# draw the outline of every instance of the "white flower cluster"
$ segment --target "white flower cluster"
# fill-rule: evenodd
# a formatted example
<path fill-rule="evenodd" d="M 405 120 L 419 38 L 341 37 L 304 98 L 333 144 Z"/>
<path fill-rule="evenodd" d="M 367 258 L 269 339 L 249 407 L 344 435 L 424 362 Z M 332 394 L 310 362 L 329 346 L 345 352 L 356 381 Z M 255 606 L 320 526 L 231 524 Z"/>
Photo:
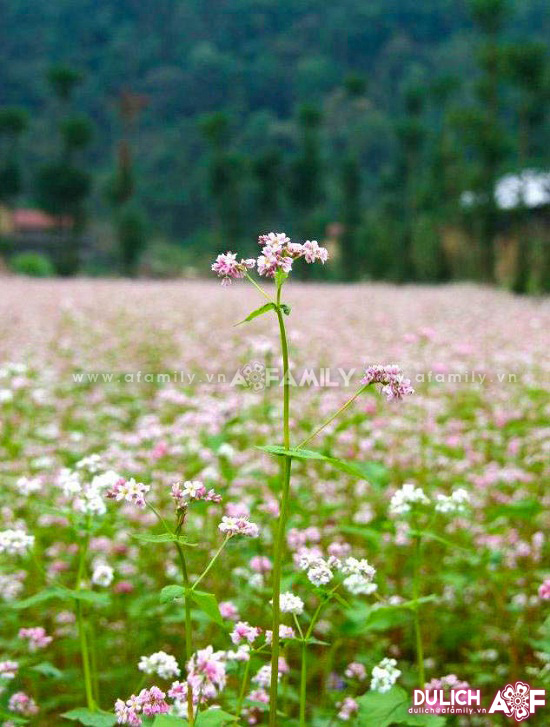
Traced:
<path fill-rule="evenodd" d="M 436 497 L 435 511 L 445 514 L 463 514 L 467 512 L 468 505 L 470 504 L 470 495 L 465 489 L 461 488 L 453 491 L 450 496 L 439 494 Z"/>
<path fill-rule="evenodd" d="M 376 591 L 377 586 L 372 582 L 376 573 L 374 567 L 370 565 L 366 559 L 359 559 L 352 557 L 348 557 L 342 560 L 334 556 L 324 559 L 319 553 L 318 549 L 303 549 L 298 555 L 298 564 L 301 569 L 306 571 L 308 579 L 316 586 L 327 585 L 333 578 L 335 569 L 347 576 L 344 580 L 344 586 L 355 595 L 364 594 L 368 595 Z"/>
<path fill-rule="evenodd" d="M 290 592 L 280 593 L 280 609 L 282 613 L 288 613 L 298 615 L 302 614 L 304 609 L 304 603 L 300 597 L 294 595 Z"/>
<path fill-rule="evenodd" d="M 426 505 L 431 502 L 422 489 L 410 483 L 406 483 L 398 490 L 394 494 L 391 499 L 390 506 L 390 515 L 403 515 L 409 513 L 414 505 Z"/>
<path fill-rule="evenodd" d="M 35 538 L 31 535 L 28 535 L 23 529 L 8 529 L 0 532 L 0 553 L 5 553 L 13 555 L 23 554 L 34 545 Z"/>
<path fill-rule="evenodd" d="M 357 559 L 353 557 L 347 557 L 341 564 L 340 568 L 343 573 L 347 575 L 343 583 L 345 588 L 351 593 L 355 595 L 369 595 L 373 593 L 377 590 L 377 586 L 373 581 L 376 571 L 374 567 L 368 563 L 367 559 Z"/>
<path fill-rule="evenodd" d="M 94 566 L 91 581 L 95 585 L 106 587 L 110 586 L 114 578 L 114 569 L 104 562 L 99 561 L 99 562 L 94 563 Z"/>
<path fill-rule="evenodd" d="M 83 482 L 82 476 L 99 466 L 100 462 L 98 455 L 92 455 L 76 464 L 79 471 L 63 469 L 58 476 L 57 483 L 67 498 L 72 500 L 72 508 L 76 511 L 84 514 L 101 515 L 106 514 L 106 505 L 104 497 L 104 492 L 121 479 L 119 475 L 111 470 L 93 476 L 90 482 Z"/>
<path fill-rule="evenodd" d="M 26 496 L 35 493 L 39 492 L 42 488 L 42 482 L 40 478 L 36 477 L 30 478 L 23 476 L 18 479 L 15 484 L 15 487 L 20 494 Z"/>
<path fill-rule="evenodd" d="M 371 690 L 382 693 L 389 692 L 401 674 L 400 670 L 396 668 L 397 664 L 397 660 L 390 658 L 384 658 L 378 665 L 373 668 L 372 673 L 372 677 L 370 686 Z"/>
<path fill-rule="evenodd" d="M 146 674 L 155 674 L 164 679 L 179 676 L 181 672 L 175 657 L 163 651 L 153 653 L 149 656 L 142 656 L 138 665 L 138 669 Z"/>

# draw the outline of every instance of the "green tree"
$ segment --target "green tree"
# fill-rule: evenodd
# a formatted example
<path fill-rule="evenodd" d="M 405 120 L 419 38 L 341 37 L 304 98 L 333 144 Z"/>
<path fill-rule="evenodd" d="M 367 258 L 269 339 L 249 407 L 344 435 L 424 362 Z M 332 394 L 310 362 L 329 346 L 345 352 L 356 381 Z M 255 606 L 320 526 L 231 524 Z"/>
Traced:
<path fill-rule="evenodd" d="M 12 203 L 22 191 L 22 174 L 20 158 L 20 139 L 28 126 L 28 115 L 24 110 L 16 107 L 5 107 L 0 109 L 0 202 Z"/>

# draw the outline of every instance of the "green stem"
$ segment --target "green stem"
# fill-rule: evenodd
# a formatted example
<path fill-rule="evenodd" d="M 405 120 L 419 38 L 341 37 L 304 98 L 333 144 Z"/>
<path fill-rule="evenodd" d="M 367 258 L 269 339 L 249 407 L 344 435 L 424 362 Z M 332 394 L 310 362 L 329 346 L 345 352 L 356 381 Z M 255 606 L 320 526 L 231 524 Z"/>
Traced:
<path fill-rule="evenodd" d="M 76 613 L 79 636 L 80 647 L 84 678 L 87 707 L 91 711 L 95 711 L 96 707 L 93 694 L 93 685 L 91 668 L 90 663 L 90 654 L 87 641 L 86 626 L 83 610 L 82 602 L 76 599 Z M 81 582 L 84 576 L 86 556 L 89 542 L 89 529 L 87 528 L 85 537 L 80 547 L 78 568 L 75 589 L 76 591 L 80 590 Z"/>
<path fill-rule="evenodd" d="M 296 449 L 300 449 L 314 438 L 327 426 L 342 413 L 347 410 L 352 403 L 366 390 L 368 385 L 362 385 L 352 397 L 332 415 L 326 420 L 311 434 L 296 446 Z"/>
<path fill-rule="evenodd" d="M 301 657 L 301 667 L 300 690 L 300 700 L 299 723 L 299 727 L 306 727 L 306 705 L 307 683 L 307 643 L 305 640 L 302 644 Z"/>
<path fill-rule="evenodd" d="M 280 621 L 280 599 L 282 564 L 290 491 L 291 457 L 284 457 L 282 471 L 282 489 L 279 519 L 274 548 L 274 557 L 272 591 L 273 617 L 272 622 L 272 646 L 271 669 L 269 727 L 277 727 L 278 675 L 278 665 L 280 649 L 280 637 L 279 633 Z M 277 306 L 276 310 L 279 326 L 283 364 L 283 441 L 285 449 L 290 449 L 290 387 L 288 377 L 289 365 L 288 346 L 282 310 L 280 309 L 281 286 L 277 288 Z"/>
<path fill-rule="evenodd" d="M 247 273 L 246 272 L 246 277 L 261 294 L 269 301 L 273 303 L 274 302 L 267 292 L 260 286 L 259 286 L 253 278 Z"/>
<path fill-rule="evenodd" d="M 245 695 L 247 687 L 250 670 L 251 662 L 251 654 L 249 659 L 246 663 L 243 678 L 241 685 L 236 708 L 236 717 L 240 718 Z"/>
<path fill-rule="evenodd" d="M 180 562 L 183 580 L 186 590 L 184 598 L 185 618 L 185 643 L 186 665 L 192 654 L 192 632 L 191 609 L 191 600 L 187 592 L 190 588 L 190 584 L 187 566 L 183 549 L 180 543 L 176 542 L 176 546 Z M 188 686 L 187 698 L 188 716 L 188 720 L 190 727 L 194 726 L 194 710 L 192 689 Z"/>
<path fill-rule="evenodd" d="M 419 682 L 419 687 L 423 690 L 425 683 L 425 679 L 424 660 L 422 638 L 419 613 L 420 583 L 421 551 L 421 536 L 415 536 L 414 541 L 414 568 L 413 585 L 414 619 L 418 676 Z"/>
<path fill-rule="evenodd" d="M 192 587 L 193 591 L 198 585 L 205 577 L 211 569 L 221 553 L 225 547 L 231 536 L 226 536 L 222 544 L 217 551 L 204 571 L 201 575 L 195 582 Z"/>

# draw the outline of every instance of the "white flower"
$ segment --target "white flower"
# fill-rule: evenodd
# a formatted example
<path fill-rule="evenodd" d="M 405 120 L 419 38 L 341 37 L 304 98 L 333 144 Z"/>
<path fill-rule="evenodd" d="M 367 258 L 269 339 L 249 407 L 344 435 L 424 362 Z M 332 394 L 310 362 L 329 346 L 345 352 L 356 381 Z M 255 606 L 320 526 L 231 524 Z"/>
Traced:
<path fill-rule="evenodd" d="M 359 559 L 352 557 L 348 557 L 340 563 L 340 568 L 343 573 L 349 575 L 360 575 L 370 581 L 372 581 L 376 573 L 375 568 L 365 559 Z"/>
<path fill-rule="evenodd" d="M 23 554 L 34 545 L 35 538 L 31 535 L 28 535 L 23 529 L 8 529 L 0 532 L 0 553 L 17 554 Z"/>
<path fill-rule="evenodd" d="M 331 581 L 333 577 L 333 573 L 326 563 L 322 563 L 324 564 L 319 564 L 309 569 L 307 573 L 307 576 L 311 583 L 316 586 L 326 585 Z"/>
<path fill-rule="evenodd" d="M 85 457 L 77 462 L 75 467 L 79 470 L 85 470 L 91 474 L 94 474 L 98 472 L 102 469 L 102 461 L 100 455 L 95 453 Z"/>
<path fill-rule="evenodd" d="M 401 489 L 397 490 L 391 498 L 390 507 L 390 515 L 401 515 L 409 513 L 412 509 L 412 505 L 419 504 L 429 504 L 430 501 L 425 494 L 422 489 L 411 484 L 404 484 Z"/>
<path fill-rule="evenodd" d="M 223 516 L 221 522 L 218 527 L 220 531 L 229 536 L 238 535 L 243 535 L 254 538 L 259 536 L 259 527 L 255 524 L 251 522 L 245 517 L 237 517 Z"/>
<path fill-rule="evenodd" d="M 445 514 L 463 514 L 467 511 L 467 507 L 470 503 L 470 495 L 465 489 L 461 488 L 453 491 L 451 495 L 447 496 L 440 494 L 436 495 L 436 501 L 435 510 Z"/>
<path fill-rule="evenodd" d="M 62 490 L 65 496 L 69 497 L 81 491 L 82 486 L 79 473 L 66 468 L 61 470 L 57 479 L 57 484 Z"/>
<path fill-rule="evenodd" d="M 383 693 L 388 692 L 393 686 L 401 674 L 400 670 L 396 668 L 398 662 L 394 659 L 388 658 L 384 658 L 378 665 L 374 667 L 372 671 L 371 690 Z"/>
<path fill-rule="evenodd" d="M 156 674 L 160 677 L 166 679 L 179 676 L 181 672 L 175 657 L 163 651 L 153 653 L 149 656 L 142 656 L 138 665 L 139 670 L 147 674 Z"/>
<path fill-rule="evenodd" d="M 100 562 L 100 563 L 95 564 L 92 576 L 92 583 L 99 586 L 108 587 L 112 583 L 114 576 L 114 569 L 110 566 L 105 563 Z"/>
<path fill-rule="evenodd" d="M 298 615 L 302 614 L 304 609 L 304 603 L 300 597 L 294 595 L 290 592 L 280 593 L 280 609 L 282 613 L 289 613 L 293 614 Z"/>
<path fill-rule="evenodd" d="M 27 495 L 32 494 L 38 492 L 42 489 L 42 483 L 40 478 L 34 477 L 36 478 L 21 477 L 15 482 L 15 487 L 21 495 Z"/>
<path fill-rule="evenodd" d="M 343 585 L 348 591 L 354 595 L 370 595 L 377 590 L 378 586 L 365 576 L 358 573 L 353 573 L 343 580 Z"/>

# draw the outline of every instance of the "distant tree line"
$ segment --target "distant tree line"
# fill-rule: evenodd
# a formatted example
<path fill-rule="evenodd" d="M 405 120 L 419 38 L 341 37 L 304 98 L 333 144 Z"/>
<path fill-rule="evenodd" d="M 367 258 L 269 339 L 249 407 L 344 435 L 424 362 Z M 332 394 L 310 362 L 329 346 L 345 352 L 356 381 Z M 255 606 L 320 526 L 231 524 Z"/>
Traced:
<path fill-rule="evenodd" d="M 395 69 L 399 53 L 386 59 L 386 87 L 360 63 L 365 50 L 357 45 L 357 64 L 339 59 L 340 67 L 353 66 L 338 77 L 322 50 L 331 40 L 320 37 L 320 53 L 301 59 L 299 66 L 304 92 L 292 103 L 280 88 L 280 112 L 277 116 L 278 67 L 266 42 L 263 54 L 253 47 L 256 68 L 243 70 L 248 101 L 237 101 L 225 75 L 233 74 L 246 40 L 231 25 L 223 37 L 212 27 L 212 39 L 193 51 L 199 79 L 217 99 L 210 108 L 186 108 L 187 98 L 179 99 L 180 120 L 163 130 L 156 115 L 159 105 L 177 104 L 178 90 L 159 77 L 163 95 L 124 90 L 109 95 L 111 127 L 107 132 L 103 118 L 92 121 L 99 100 L 84 91 L 90 77 L 72 65 L 58 64 L 46 71 L 50 102 L 33 113 L 33 124 L 24 108 L 12 106 L 0 108 L 0 202 L 11 207 L 24 200 L 67 220 L 67 250 L 61 273 L 77 272 L 79 236 L 91 218 L 110 218 L 118 248 L 118 266 L 125 274 L 135 274 L 150 235 L 163 235 L 189 252 L 189 260 L 204 260 L 221 248 L 253 247 L 256 232 L 283 228 L 297 239 L 334 236 L 340 252 L 337 265 L 315 274 L 348 280 L 441 281 L 468 276 L 495 283 L 498 242 L 506 225 L 512 226 L 519 249 L 510 284 L 515 291 L 541 290 L 550 286 L 549 253 L 550 222 L 533 221 L 532 211 L 522 204 L 511 214 L 499 208 L 493 191 L 502 174 L 530 169 L 550 170 L 547 139 L 550 78 L 547 48 L 531 27 L 525 37 L 513 37 L 508 30 L 524 7 L 510 0 L 467 0 L 469 16 L 458 20 L 457 26 L 469 29 L 467 40 L 460 39 L 458 58 L 467 58 L 467 67 L 419 62 Z M 426 45 L 434 44 L 439 27 L 459 15 L 451 2 L 425 9 Z M 274 7 L 267 2 L 258 39 L 286 38 Z M 400 40 L 398 32 L 411 21 L 396 16 L 383 1 L 375 4 L 395 35 L 385 37 L 383 51 Z M 165 27 L 153 31 L 168 44 L 158 56 L 159 73 L 173 67 L 168 56 L 177 52 L 177 38 Z M 447 232 L 463 230 L 467 257 L 456 262 L 444 243 Z M 345 4 L 349 16 L 348 51 L 352 45 L 360 5 L 351 0 Z M 39 144 L 40 154 L 26 148 L 38 138 L 32 128 L 38 114 L 40 128 L 49 130 L 49 142 Z M 246 19 L 247 5 L 236 2 L 235 15 Z M 439 52 L 452 52 L 450 33 Z M 139 26 L 134 7 L 127 13 Z M 213 51 L 227 45 L 221 59 Z M 199 5 L 191 4 L 199 24 Z M 172 12 L 161 3 L 159 13 Z M 162 158 L 150 166 L 155 152 Z M 382 104 L 384 91 L 392 97 Z"/>

